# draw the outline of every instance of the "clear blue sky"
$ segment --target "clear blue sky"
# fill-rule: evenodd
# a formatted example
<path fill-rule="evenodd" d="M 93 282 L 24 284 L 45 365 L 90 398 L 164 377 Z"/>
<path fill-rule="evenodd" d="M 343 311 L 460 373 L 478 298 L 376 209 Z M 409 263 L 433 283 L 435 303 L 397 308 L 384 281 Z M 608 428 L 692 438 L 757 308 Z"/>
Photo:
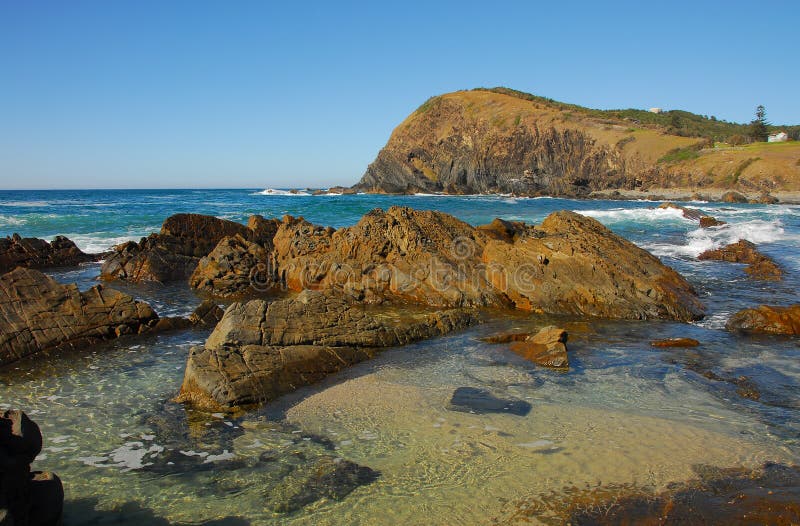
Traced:
<path fill-rule="evenodd" d="M 735 121 L 750 121 L 756 105 L 763 104 L 772 123 L 799 123 L 797 37 L 800 15 L 799 2 L 627 2 L 604 5 L 600 2 L 404 2 L 386 3 L 219 1 L 0 1 L 0 188 L 296 187 L 355 183 L 399 122 L 431 95 L 467 88 L 502 85 L 564 101 L 598 108 L 651 107 L 682 109 Z"/>

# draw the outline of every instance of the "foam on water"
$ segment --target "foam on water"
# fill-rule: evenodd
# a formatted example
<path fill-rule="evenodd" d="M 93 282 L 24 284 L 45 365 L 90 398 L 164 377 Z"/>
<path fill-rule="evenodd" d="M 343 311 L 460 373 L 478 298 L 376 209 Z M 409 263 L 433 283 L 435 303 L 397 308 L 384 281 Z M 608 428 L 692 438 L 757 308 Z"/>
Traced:
<path fill-rule="evenodd" d="M 668 221 L 673 222 L 688 222 L 692 221 L 684 217 L 682 211 L 676 208 L 616 208 L 607 210 L 575 210 L 576 212 L 586 216 L 592 217 L 606 224 L 612 224 L 622 222 L 634 222 L 656 223 Z"/>
<path fill-rule="evenodd" d="M 269 188 L 252 194 L 253 195 L 282 196 L 310 196 L 311 194 L 307 192 L 303 191 L 292 191 L 276 189 Z"/>
<path fill-rule="evenodd" d="M 0 226 L 14 226 L 23 225 L 27 223 L 27 222 L 24 218 L 4 215 L 0 215 Z"/>
<path fill-rule="evenodd" d="M 105 232 L 96 232 L 98 233 L 82 234 L 75 233 L 73 234 L 64 234 L 70 239 L 83 251 L 87 253 L 98 253 L 110 250 L 113 246 L 130 241 L 134 241 L 138 242 L 143 235 L 114 236 Z"/>
<path fill-rule="evenodd" d="M 644 248 L 659 256 L 680 257 L 690 257 L 695 258 L 705 251 L 722 247 L 742 240 L 746 240 L 756 244 L 770 243 L 787 239 L 786 233 L 780 220 L 767 221 L 767 220 L 757 219 L 738 223 L 730 223 L 720 226 L 708 228 L 699 228 L 686 233 L 686 244 L 668 244 L 656 242 L 644 244 Z"/>

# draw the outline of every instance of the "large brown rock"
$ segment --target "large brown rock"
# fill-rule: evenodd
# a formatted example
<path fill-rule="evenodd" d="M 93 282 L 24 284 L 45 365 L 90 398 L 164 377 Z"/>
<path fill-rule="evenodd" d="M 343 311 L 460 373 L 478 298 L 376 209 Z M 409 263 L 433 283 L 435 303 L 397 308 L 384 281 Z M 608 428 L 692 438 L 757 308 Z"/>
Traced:
<path fill-rule="evenodd" d="M 81 293 L 75 285 L 62 285 L 37 270 L 19 268 L 0 276 L 0 366 L 34 353 L 67 347 L 76 347 L 114 338 L 121 335 L 141 333 L 155 323 L 158 317 L 148 305 L 120 292 L 99 285 Z"/>
<path fill-rule="evenodd" d="M 43 239 L 33 238 L 22 238 L 17 234 L 4 238 L 0 238 L 0 274 L 10 271 L 17 267 L 38 268 L 45 268 L 71 266 L 75 266 L 81 263 L 98 260 L 99 255 L 85 254 L 68 238 L 61 236 L 57 236 L 49 243 Z"/>
<path fill-rule="evenodd" d="M 261 245 L 250 241 L 240 235 L 223 238 L 210 254 L 202 258 L 189 279 L 190 287 L 217 297 L 229 297 L 242 296 L 268 290 L 276 284 L 277 278 L 271 253 Z M 267 243 L 272 245 L 272 238 Z"/>
<path fill-rule="evenodd" d="M 31 472 L 30 465 L 42 449 L 42 436 L 38 426 L 28 418 L 24 412 L 16 410 L 6 410 L 0 417 L 0 523 L 4 525 L 21 526 L 56 526 L 61 524 L 64 492 L 60 480 L 53 473 Z"/>
<path fill-rule="evenodd" d="M 743 263 L 749 265 L 745 269 L 746 273 L 750 274 L 753 278 L 758 279 L 772 281 L 779 281 L 782 277 L 782 269 L 771 259 L 757 250 L 756 246 L 752 243 L 746 240 L 739 240 L 739 241 L 721 248 L 709 250 L 702 253 L 697 258 L 701 260 L 716 260 L 737 263 Z"/>
<path fill-rule="evenodd" d="M 450 310 L 419 314 L 405 313 L 375 312 L 372 307 L 354 304 L 350 298 L 313 291 L 305 291 L 294 298 L 268 303 L 259 299 L 231 305 L 203 347 L 193 347 L 188 360 L 179 400 L 202 407 L 216 409 L 269 401 L 298 387 L 316 382 L 336 371 L 374 356 L 380 348 L 400 345 L 446 333 L 472 323 L 473 317 L 468 311 Z"/>
<path fill-rule="evenodd" d="M 562 211 L 551 214 L 539 227 L 502 221 L 476 228 L 442 212 L 393 207 L 387 211 L 375 210 L 365 215 L 355 226 L 334 231 L 315 226 L 302 219 L 286 218 L 275 236 L 275 259 L 279 280 L 291 290 L 316 289 L 341 290 L 358 295 L 367 302 L 379 302 L 385 299 L 401 299 L 429 305 L 453 307 L 470 306 L 514 307 L 538 312 L 579 314 L 615 318 L 666 318 L 692 320 L 702 317 L 703 309 L 692 287 L 678 274 L 648 253 L 616 235 L 595 220 L 572 212 Z"/>
<path fill-rule="evenodd" d="M 535 334 L 527 337 L 524 340 L 512 342 L 510 346 L 511 350 L 528 360 L 540 365 L 553 368 L 564 369 L 569 367 L 569 363 L 566 344 L 568 336 L 566 330 L 552 326 L 549 326 L 542 329 Z"/>
<path fill-rule="evenodd" d="M 748 333 L 756 333 L 800 336 L 800 303 L 786 307 L 762 305 L 754 308 L 743 309 L 732 316 L 726 325 L 727 330 Z"/>
<path fill-rule="evenodd" d="M 113 252 L 105 261 L 101 269 L 101 278 L 105 280 L 119 279 L 134 282 L 150 281 L 161 282 L 184 280 L 191 275 L 201 258 L 209 253 L 222 238 L 239 234 L 247 236 L 250 230 L 242 224 L 210 216 L 195 214 L 177 214 L 168 218 L 162 226 L 160 233 L 152 234 L 138 243 L 130 242 L 115 247 Z"/>

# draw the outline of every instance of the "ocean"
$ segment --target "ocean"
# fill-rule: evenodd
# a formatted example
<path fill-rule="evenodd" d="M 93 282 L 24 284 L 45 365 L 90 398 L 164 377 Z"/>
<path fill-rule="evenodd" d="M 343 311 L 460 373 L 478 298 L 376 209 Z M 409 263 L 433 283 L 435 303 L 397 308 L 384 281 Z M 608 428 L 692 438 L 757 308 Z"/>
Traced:
<path fill-rule="evenodd" d="M 368 210 L 398 205 L 444 211 L 476 226 L 499 218 L 537 223 L 554 210 L 567 209 L 591 216 L 680 271 L 696 288 L 707 309 L 707 318 L 695 323 L 613 321 L 492 312 L 483 324 L 455 334 L 393 350 L 256 410 L 240 414 L 201 414 L 171 402 L 179 389 L 189 347 L 202 343 L 209 331 L 194 330 L 118 341 L 77 352 L 16 363 L 0 371 L 0 406 L 23 408 L 42 428 L 46 444 L 34 467 L 59 473 L 66 487 L 65 524 L 200 524 L 215 520 L 214 524 L 464 524 L 511 523 L 522 506 L 545 495 L 554 503 L 568 503 L 576 487 L 621 486 L 656 490 L 697 476 L 698 466 L 753 467 L 768 461 L 795 465 L 800 457 L 800 348 L 796 340 L 774 337 L 740 337 L 723 330 L 727 319 L 734 311 L 759 304 L 786 305 L 800 302 L 800 206 L 682 202 L 728 223 L 705 230 L 676 210 L 655 208 L 659 202 L 582 200 L 496 196 L 447 196 L 313 195 L 245 188 L 241 190 L 148 190 L 0 191 L 0 234 L 49 238 L 65 234 L 86 251 L 99 252 L 159 230 L 162 220 L 177 212 L 195 212 L 243 222 L 253 213 L 275 218 L 288 214 L 333 227 L 352 225 Z M 567 373 L 542 369 L 479 338 L 499 331 L 536 328 L 553 322 L 568 328 L 571 368 Z M 327 457 L 355 462 L 376 471 L 376 479 L 345 494 L 324 492 L 287 510 L 275 508 L 287 486 L 303 484 Z M 785 270 L 779 283 L 750 280 L 739 264 L 696 260 L 699 252 L 747 238 Z M 160 315 L 188 314 L 201 301 L 184 285 L 114 285 L 152 304 Z M 532 408 L 526 415 L 456 411 L 449 400 L 460 387 L 478 388 L 502 400 L 525 400 Z M 98 263 L 51 273 L 56 279 L 88 288 L 97 283 Z M 679 336 L 693 337 L 702 343 L 694 349 L 652 349 L 649 340 Z M 741 377 L 760 394 L 757 399 L 740 396 Z"/>

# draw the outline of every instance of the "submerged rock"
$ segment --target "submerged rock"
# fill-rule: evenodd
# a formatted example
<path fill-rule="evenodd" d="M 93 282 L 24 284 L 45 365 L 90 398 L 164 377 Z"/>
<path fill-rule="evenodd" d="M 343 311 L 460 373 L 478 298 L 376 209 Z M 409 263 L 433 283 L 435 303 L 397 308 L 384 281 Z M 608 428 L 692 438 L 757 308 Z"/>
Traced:
<path fill-rule="evenodd" d="M 739 311 L 731 317 L 726 325 L 727 330 L 738 332 L 800 336 L 800 303 L 786 307 L 761 305 L 755 308 L 750 308 Z"/>
<path fill-rule="evenodd" d="M 532 408 L 531 404 L 522 400 L 505 399 L 497 398 L 488 391 L 482 389 L 470 387 L 459 387 L 454 392 L 450 401 L 450 410 L 479 414 L 496 413 L 507 413 L 519 416 L 524 416 L 528 414 Z"/>
<path fill-rule="evenodd" d="M 42 450 L 42 436 L 39 428 L 23 411 L 7 410 L 0 417 L 0 524 L 18 526 L 57 526 L 61 524 L 64 494 L 61 482 L 55 474 L 44 472 L 31 472 L 30 465 Z"/>
<path fill-rule="evenodd" d="M 670 338 L 650 341 L 650 345 L 654 347 L 658 347 L 662 348 L 667 347 L 696 347 L 701 343 L 697 340 L 692 338 L 684 337 L 677 337 L 675 338 Z"/>
<path fill-rule="evenodd" d="M 268 303 L 259 299 L 231 305 L 204 345 L 192 349 L 188 360 L 179 400 L 202 407 L 216 409 L 270 401 L 301 386 L 317 382 L 330 374 L 375 355 L 380 348 L 399 345 L 443 334 L 469 325 L 475 320 L 469 312 L 461 310 L 448 310 L 411 316 L 395 317 L 356 305 L 348 298 L 311 291 L 305 291 L 294 298 Z"/>
<path fill-rule="evenodd" d="M 156 322 L 158 317 L 148 304 L 138 301 L 123 293 L 98 285 L 85 292 L 80 292 L 76 285 L 62 285 L 37 270 L 19 268 L 0 276 L 0 366 L 31 354 L 67 347 L 83 346 L 127 334 L 136 334 L 150 329 Z"/>
<path fill-rule="evenodd" d="M 537 334 L 529 336 L 525 340 L 513 342 L 510 346 L 511 350 L 528 360 L 540 365 L 553 368 L 569 368 L 569 363 L 566 344 L 568 336 L 566 330 L 552 326 L 548 326 L 540 330 Z"/>
<path fill-rule="evenodd" d="M 782 279 L 782 269 L 771 259 L 757 250 L 756 246 L 753 243 L 746 240 L 740 240 L 737 242 L 718 249 L 707 250 L 698 256 L 698 260 L 716 260 L 737 263 L 742 263 L 750 265 L 744 271 L 749 274 L 754 278 L 763 280 L 776 281 Z"/>
<path fill-rule="evenodd" d="M 10 271 L 17 267 L 40 268 L 75 266 L 85 262 L 96 261 L 101 255 L 86 254 L 77 247 L 74 242 L 63 236 L 57 236 L 49 243 L 43 239 L 33 238 L 24 238 L 14 233 L 11 237 L 0 238 L 0 274 Z"/>

